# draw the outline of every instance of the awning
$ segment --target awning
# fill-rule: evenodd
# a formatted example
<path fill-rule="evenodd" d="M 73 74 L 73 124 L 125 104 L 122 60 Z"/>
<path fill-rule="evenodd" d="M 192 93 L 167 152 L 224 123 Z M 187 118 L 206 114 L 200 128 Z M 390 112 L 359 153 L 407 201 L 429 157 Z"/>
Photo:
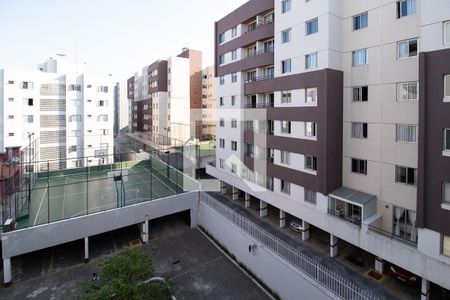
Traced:
<path fill-rule="evenodd" d="M 349 188 L 345 187 L 341 187 L 329 194 L 329 206 L 332 206 L 335 201 L 339 200 L 349 204 L 358 206 L 362 209 L 361 216 L 363 221 L 377 213 L 377 196 Z"/>

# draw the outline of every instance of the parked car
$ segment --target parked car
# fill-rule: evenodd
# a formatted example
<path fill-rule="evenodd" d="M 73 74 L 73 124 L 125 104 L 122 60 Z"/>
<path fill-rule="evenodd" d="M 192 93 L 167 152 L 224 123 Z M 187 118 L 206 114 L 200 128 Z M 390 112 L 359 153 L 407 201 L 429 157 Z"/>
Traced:
<path fill-rule="evenodd" d="M 390 266 L 390 274 L 399 280 L 408 284 L 413 285 L 419 284 L 419 277 L 410 272 L 404 269 L 394 265 Z"/>
<path fill-rule="evenodd" d="M 301 223 L 298 221 L 291 221 L 290 224 L 290 228 L 294 231 L 298 232 L 302 232 L 303 230 Z"/>

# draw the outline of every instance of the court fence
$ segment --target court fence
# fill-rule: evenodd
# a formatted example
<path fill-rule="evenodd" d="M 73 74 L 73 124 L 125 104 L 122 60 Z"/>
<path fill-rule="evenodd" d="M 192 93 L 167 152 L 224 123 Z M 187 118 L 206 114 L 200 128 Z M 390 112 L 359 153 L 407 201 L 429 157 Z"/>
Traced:
<path fill-rule="evenodd" d="M 339 299 L 364 300 L 378 300 L 378 297 L 354 283 L 320 263 L 317 259 L 307 256 L 299 250 L 276 237 L 253 222 L 221 203 L 212 196 L 204 192 L 200 193 L 200 202 L 205 204 L 209 207 L 232 223 L 232 224 L 269 249 L 277 256 L 315 284 L 321 287 Z"/>

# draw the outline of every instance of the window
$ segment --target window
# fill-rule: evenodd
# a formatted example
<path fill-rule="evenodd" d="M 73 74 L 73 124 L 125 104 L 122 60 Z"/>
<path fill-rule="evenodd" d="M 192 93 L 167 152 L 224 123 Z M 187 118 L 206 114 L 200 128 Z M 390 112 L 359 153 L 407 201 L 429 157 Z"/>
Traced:
<path fill-rule="evenodd" d="M 219 106 L 224 106 L 224 101 L 223 97 L 219 97 Z"/>
<path fill-rule="evenodd" d="M 316 123 L 314 122 L 305 122 L 305 136 L 310 137 L 315 137 L 316 135 Z"/>
<path fill-rule="evenodd" d="M 289 121 L 281 121 L 281 133 L 285 133 L 290 134 L 291 132 L 291 122 Z"/>
<path fill-rule="evenodd" d="M 225 80 L 224 76 L 220 76 L 219 79 L 219 83 L 220 85 L 224 85 L 225 84 Z"/>
<path fill-rule="evenodd" d="M 413 39 L 409 40 L 401 41 L 397 43 L 398 59 L 406 58 L 410 57 L 414 57 L 418 55 L 418 43 L 417 39 Z"/>
<path fill-rule="evenodd" d="M 416 169 L 407 167 L 397 166 L 396 167 L 396 181 L 397 183 L 401 183 L 409 185 L 416 185 Z"/>
<path fill-rule="evenodd" d="M 224 161 L 223 159 L 219 159 L 219 167 L 223 169 L 224 169 L 224 164 L 225 166 Z"/>
<path fill-rule="evenodd" d="M 367 175 L 367 160 L 356 159 L 352 158 L 351 165 L 351 170 L 353 173 L 357 173 Z"/>
<path fill-rule="evenodd" d="M 282 13 L 285 13 L 291 10 L 291 0 L 284 0 L 281 2 L 282 8 Z"/>
<path fill-rule="evenodd" d="M 12 80 L 10 80 L 9 79 L 8 84 L 14 84 L 14 81 Z"/>
<path fill-rule="evenodd" d="M 442 183 L 443 189 L 443 200 L 442 200 L 444 204 L 450 204 L 450 182 L 444 182 Z"/>
<path fill-rule="evenodd" d="M 316 204 L 317 200 L 317 195 L 315 191 L 304 189 L 304 201 L 309 203 Z"/>
<path fill-rule="evenodd" d="M 98 102 L 98 106 L 101 107 L 106 107 L 107 105 L 107 101 L 105 100 L 99 100 Z M 145 107 L 144 108 L 145 110 Z"/>
<path fill-rule="evenodd" d="M 92 85 L 87 85 L 87 88 L 92 88 Z"/>
<path fill-rule="evenodd" d="M 362 86 L 360 87 L 354 87 L 353 90 L 353 96 L 352 101 L 355 102 L 364 102 L 368 101 L 368 86 Z"/>
<path fill-rule="evenodd" d="M 291 34 L 291 30 L 289 27 L 289 29 L 282 31 L 282 43 L 288 43 L 290 40 Z"/>
<path fill-rule="evenodd" d="M 100 115 L 98 115 L 97 120 L 97 121 L 101 121 L 105 122 L 108 121 L 108 115 L 104 114 Z"/>
<path fill-rule="evenodd" d="M 72 132 L 72 136 L 75 137 L 80 137 L 81 135 L 81 130 L 73 130 Z"/>
<path fill-rule="evenodd" d="M 399 101 L 418 100 L 418 82 L 410 82 L 406 83 L 401 83 L 397 84 L 397 101 Z"/>
<path fill-rule="evenodd" d="M 406 16 L 415 14 L 417 10 L 417 1 L 415 0 L 401 0 L 397 2 L 397 18 L 401 18 Z"/>
<path fill-rule="evenodd" d="M 231 34 L 232 38 L 236 37 L 237 35 L 237 27 L 236 26 L 231 29 Z"/>
<path fill-rule="evenodd" d="M 24 121 L 27 123 L 33 123 L 34 121 L 34 116 L 32 115 L 25 115 L 24 117 Z"/>
<path fill-rule="evenodd" d="M 236 174 L 237 170 L 237 165 L 235 163 L 231 163 L 231 173 L 232 173 Z"/>
<path fill-rule="evenodd" d="M 8 133 L 9 138 L 10 137 L 13 137 L 14 135 L 14 133 Z"/>
<path fill-rule="evenodd" d="M 445 75 L 444 78 L 444 101 L 446 102 L 450 102 L 450 75 Z"/>
<path fill-rule="evenodd" d="M 281 151 L 281 159 L 280 159 L 282 164 L 286 164 L 289 165 L 291 160 L 291 153 L 286 151 Z"/>
<path fill-rule="evenodd" d="M 231 81 L 232 83 L 236 83 L 237 81 L 237 74 L 236 73 L 232 73 L 231 76 Z"/>
<path fill-rule="evenodd" d="M 81 115 L 72 115 L 69 117 L 69 121 L 72 122 L 81 122 Z"/>
<path fill-rule="evenodd" d="M 306 23 L 306 35 L 310 35 L 318 32 L 318 18 L 311 20 L 307 22 Z"/>
<path fill-rule="evenodd" d="M 308 155 L 306 155 L 305 158 L 305 169 L 310 170 L 316 171 L 317 169 L 317 157 Z"/>
<path fill-rule="evenodd" d="M 14 98 L 8 98 L 9 103 L 10 102 L 14 102 Z"/>
<path fill-rule="evenodd" d="M 268 40 L 270 41 L 265 41 L 264 44 L 264 52 L 266 53 L 270 53 L 274 52 L 274 40 Z"/>
<path fill-rule="evenodd" d="M 286 180 L 281 180 L 281 187 L 280 191 L 285 194 L 290 195 L 290 182 L 284 181 Z"/>
<path fill-rule="evenodd" d="M 416 142 L 416 138 L 417 126 L 415 125 L 397 124 L 396 127 L 396 141 L 399 142 L 405 142 L 414 143 Z"/>
<path fill-rule="evenodd" d="M 368 27 L 368 12 L 364 12 L 364 13 L 357 15 L 353 17 L 353 30 L 357 30 Z"/>
<path fill-rule="evenodd" d="M 282 94 L 281 103 L 291 103 L 291 91 L 282 91 Z"/>
<path fill-rule="evenodd" d="M 219 147 L 224 149 L 225 147 L 225 140 L 223 139 L 219 139 Z"/>
<path fill-rule="evenodd" d="M 109 130 L 107 129 L 100 129 L 100 134 L 103 135 L 109 135 Z"/>
<path fill-rule="evenodd" d="M 312 69 L 317 68 L 317 53 L 315 52 L 316 53 L 311 53 L 306 55 L 305 58 L 305 68 L 308 69 Z"/>
<path fill-rule="evenodd" d="M 448 21 L 444 23 L 444 44 L 450 44 L 450 21 Z"/>
<path fill-rule="evenodd" d="M 351 136 L 353 138 L 362 138 L 366 139 L 368 136 L 368 125 L 367 123 L 353 122 L 352 121 L 352 125 Z"/>
<path fill-rule="evenodd" d="M 108 86 L 99 86 L 98 88 L 98 92 L 107 93 L 108 93 Z"/>
<path fill-rule="evenodd" d="M 219 35 L 219 44 L 221 44 L 225 42 L 225 37 L 224 33 L 223 33 Z"/>
<path fill-rule="evenodd" d="M 285 73 L 291 72 L 291 59 L 287 59 L 282 61 L 282 71 L 283 75 Z"/>
<path fill-rule="evenodd" d="M 231 141 L 231 150 L 236 151 L 237 151 L 237 142 L 235 141 Z"/>
<path fill-rule="evenodd" d="M 224 120 L 222 117 L 219 122 L 220 122 L 219 125 L 220 127 L 224 127 Z"/>
<path fill-rule="evenodd" d="M 33 89 L 33 82 L 22 82 L 22 89 Z"/>
<path fill-rule="evenodd" d="M 81 91 L 81 85 L 79 84 L 70 84 L 68 87 L 68 91 Z"/>
<path fill-rule="evenodd" d="M 28 98 L 27 100 L 28 106 L 33 106 L 33 98 Z"/>
<path fill-rule="evenodd" d="M 10 115 L 9 114 L 8 119 L 14 119 L 14 115 Z"/>
<path fill-rule="evenodd" d="M 219 58 L 219 65 L 221 65 L 225 63 L 225 55 L 220 55 Z"/>
<path fill-rule="evenodd" d="M 235 106 L 235 100 L 236 96 L 231 96 L 231 105 L 234 106 Z"/>
<path fill-rule="evenodd" d="M 237 50 L 233 50 L 231 53 L 231 57 L 232 61 L 236 60 L 237 58 Z"/>
<path fill-rule="evenodd" d="M 232 119 L 231 122 L 231 128 L 237 128 L 237 119 Z"/>
<path fill-rule="evenodd" d="M 317 88 L 308 88 L 306 89 L 305 98 L 306 96 L 305 101 L 307 103 L 312 103 L 317 102 Z"/>
<path fill-rule="evenodd" d="M 368 50 L 366 49 L 363 49 L 359 50 L 353 51 L 352 55 L 353 59 L 353 66 L 364 65 L 368 64 Z"/>
<path fill-rule="evenodd" d="M 444 129 L 444 151 L 450 151 L 450 129 L 446 128 L 448 129 Z"/>

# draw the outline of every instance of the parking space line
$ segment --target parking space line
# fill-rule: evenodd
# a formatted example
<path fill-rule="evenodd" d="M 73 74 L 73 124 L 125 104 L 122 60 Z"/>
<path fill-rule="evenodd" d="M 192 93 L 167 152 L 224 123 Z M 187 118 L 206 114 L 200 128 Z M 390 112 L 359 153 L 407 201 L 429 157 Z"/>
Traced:
<path fill-rule="evenodd" d="M 214 258 L 204 263 L 197 266 L 191 268 L 184 272 L 169 278 L 170 281 L 172 281 L 178 278 L 193 272 L 197 271 L 202 268 L 220 259 L 224 258 L 225 257 L 221 255 L 219 256 Z"/>

